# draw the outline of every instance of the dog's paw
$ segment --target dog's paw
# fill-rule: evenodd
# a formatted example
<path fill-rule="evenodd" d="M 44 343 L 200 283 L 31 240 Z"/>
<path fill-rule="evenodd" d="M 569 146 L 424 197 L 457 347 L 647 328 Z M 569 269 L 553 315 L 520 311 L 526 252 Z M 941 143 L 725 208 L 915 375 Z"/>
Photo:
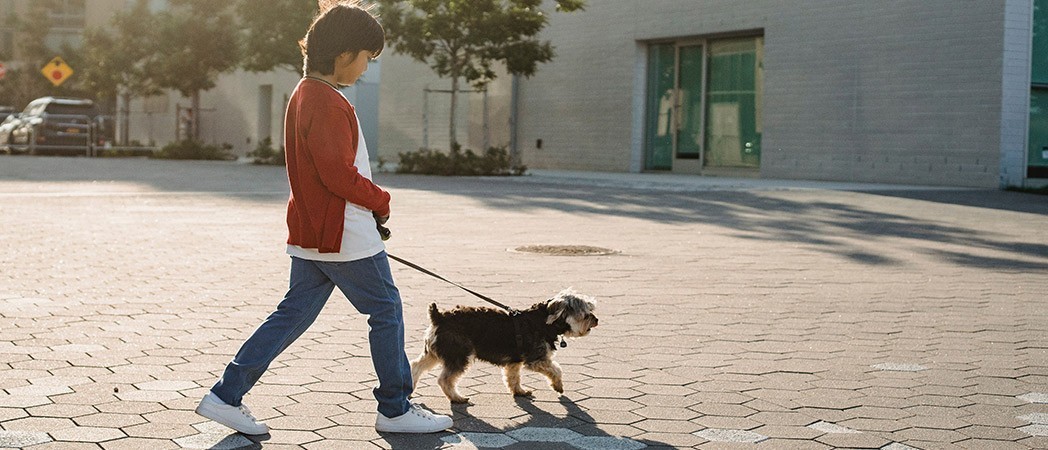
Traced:
<path fill-rule="evenodd" d="M 469 398 L 467 397 L 458 397 L 456 398 L 451 398 L 449 399 L 451 403 L 460 404 L 468 404 L 469 402 Z"/>
<path fill-rule="evenodd" d="M 551 387 L 557 392 L 561 394 L 565 393 L 564 392 L 563 384 L 560 382 L 556 382 L 551 384 Z"/>
<path fill-rule="evenodd" d="M 526 397 L 530 398 L 533 397 L 533 392 L 530 390 L 518 390 L 520 391 L 516 391 L 512 394 L 516 397 Z"/>

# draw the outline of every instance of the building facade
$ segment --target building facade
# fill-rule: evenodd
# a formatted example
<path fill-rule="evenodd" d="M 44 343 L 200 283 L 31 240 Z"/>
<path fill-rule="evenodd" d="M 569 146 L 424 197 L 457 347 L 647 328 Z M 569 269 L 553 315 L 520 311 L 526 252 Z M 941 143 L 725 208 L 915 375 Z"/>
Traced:
<path fill-rule="evenodd" d="M 552 13 L 543 37 L 555 45 L 557 57 L 528 79 L 499 78 L 490 88 L 485 102 L 473 93 L 459 121 L 470 133 L 458 139 L 477 149 L 482 137 L 493 145 L 511 145 L 528 167 L 613 172 L 652 172 L 979 187 L 1025 186 L 1048 183 L 1048 118 L 1045 101 L 1048 96 L 1048 0 L 887 0 L 786 2 L 779 0 L 603 0 L 589 2 L 585 11 L 571 14 Z M 396 152 L 417 148 L 447 127 L 420 112 L 434 109 L 434 101 L 422 91 L 451 85 L 434 77 L 426 66 L 395 55 L 384 56 L 380 155 L 394 161 Z"/>
<path fill-rule="evenodd" d="M 475 150 L 506 145 L 530 168 L 619 172 L 651 172 L 982 187 L 1034 186 L 1048 184 L 1048 0 L 812 0 L 800 3 L 775 0 L 600 0 L 573 14 L 550 13 L 550 24 L 541 37 L 553 42 L 558 56 L 528 79 L 502 75 L 482 91 L 463 93 L 458 116 L 459 142 Z M 423 147 L 448 148 L 448 80 L 439 79 L 426 67 L 388 49 L 356 85 L 344 91 L 356 106 L 375 161 L 397 162 L 398 153 Z M 201 95 L 201 139 L 213 145 L 229 144 L 237 155 L 245 155 L 267 137 L 278 143 L 282 137 L 284 104 L 301 75 L 280 69 L 267 73 L 236 72 L 219 77 L 216 87 Z M 173 92 L 131 102 L 129 137 L 146 145 L 163 145 L 178 138 L 190 100 Z M 77 44 L 85 28 L 107 25 L 113 13 L 129 6 L 132 0 L 54 0 L 48 45 Z M 15 55 L 3 64 L 18 68 L 14 30 L 0 23 L 0 54 Z M 25 12 L 33 0 L 0 0 L 2 14 Z M 151 0 L 154 10 L 167 8 L 166 0 Z"/>
<path fill-rule="evenodd" d="M 265 73 L 238 71 L 218 76 L 216 87 L 201 94 L 200 119 L 200 137 L 206 144 L 231 146 L 234 155 L 243 156 L 256 148 L 263 139 L 270 138 L 275 148 L 282 142 L 284 107 L 301 74 L 287 69 L 278 69 Z M 149 146 L 162 146 L 185 136 L 191 101 L 174 90 L 153 97 L 133 99 L 130 105 L 128 135 L 130 141 Z M 50 26 L 45 43 L 59 56 L 69 60 L 69 55 L 62 55 L 60 49 L 79 47 L 85 29 L 107 26 L 115 13 L 131 7 L 135 0 L 55 0 L 47 7 Z M 377 63 L 372 63 L 368 71 L 356 85 L 342 89 L 344 94 L 356 105 L 367 142 L 378 144 L 378 78 L 380 71 Z M 0 61 L 7 67 L 17 68 L 22 66 L 15 41 L 18 36 L 14 27 L 0 21 L 0 55 L 8 55 Z M 32 0 L 0 0 L 0 16 L 28 14 Z M 169 7 L 167 0 L 150 0 L 150 6 L 156 13 Z M 74 71 L 82 68 L 73 66 Z"/>

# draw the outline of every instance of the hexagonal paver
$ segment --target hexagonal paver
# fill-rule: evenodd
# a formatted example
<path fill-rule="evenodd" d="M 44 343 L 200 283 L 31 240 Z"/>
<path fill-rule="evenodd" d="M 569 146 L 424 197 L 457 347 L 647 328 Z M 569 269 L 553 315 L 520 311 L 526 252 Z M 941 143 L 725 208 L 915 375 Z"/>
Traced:
<path fill-rule="evenodd" d="M 570 441 L 569 444 L 583 450 L 638 450 L 646 447 L 645 444 L 626 438 L 606 436 L 588 436 Z"/>
<path fill-rule="evenodd" d="M 442 441 L 453 447 L 467 447 L 472 446 L 490 448 L 502 448 L 518 442 L 514 439 L 502 433 L 485 433 L 463 432 L 440 438 Z"/>
<path fill-rule="evenodd" d="M 561 428 L 537 427 L 526 427 L 506 432 L 507 435 L 519 441 L 536 442 L 565 442 L 583 437 L 582 435 L 572 430 Z"/>
<path fill-rule="evenodd" d="M 824 421 L 820 421 L 809 425 L 807 427 L 815 430 L 833 434 L 856 433 L 860 432 L 846 427 Z"/>
<path fill-rule="evenodd" d="M 694 432 L 693 434 L 708 440 L 718 442 L 754 443 L 758 443 L 767 439 L 767 436 L 748 431 L 740 430 L 716 429 L 708 429 Z"/>
<path fill-rule="evenodd" d="M 1048 393 L 1031 392 L 1029 393 L 1017 396 L 1018 399 L 1023 400 L 1029 403 L 1042 403 L 1040 404 L 1048 403 Z"/>
<path fill-rule="evenodd" d="M 1034 424 L 1048 424 L 1048 413 L 1033 413 L 1020 416 L 1015 417 L 1021 420 L 1027 421 Z"/>
<path fill-rule="evenodd" d="M 906 445 L 899 443 L 894 442 L 884 447 L 880 450 L 919 450 L 919 449 Z"/>
<path fill-rule="evenodd" d="M 138 389 L 144 391 L 178 391 L 200 387 L 195 383 L 186 381 L 166 380 L 157 380 L 148 382 L 140 383 L 133 385 Z"/>
<path fill-rule="evenodd" d="M 9 431 L 0 430 L 0 448 L 21 448 L 33 445 L 51 442 L 52 438 L 47 433 L 43 432 Z"/>
<path fill-rule="evenodd" d="M 32 385 L 15 388 L 5 389 L 11 396 L 42 396 L 44 397 L 52 395 L 66 394 L 74 392 L 70 387 L 57 385 Z"/>
<path fill-rule="evenodd" d="M 1048 425 L 1044 424 L 1032 424 L 1024 427 L 1020 427 L 1019 430 L 1027 434 L 1034 436 L 1048 436 Z"/>
<path fill-rule="evenodd" d="M 927 368 L 918 364 L 906 363 L 892 363 L 884 363 L 873 365 L 872 367 L 881 370 L 888 371 L 917 372 L 927 370 Z"/>
<path fill-rule="evenodd" d="M 258 448 L 258 444 L 239 434 L 200 434 L 173 439 L 181 448 L 192 449 L 235 450 L 249 448 Z"/>
<path fill-rule="evenodd" d="M 91 427 L 86 427 L 78 426 L 75 427 L 52 431 L 51 435 L 58 441 L 83 442 L 103 442 L 121 438 L 126 436 L 123 432 L 118 429 L 113 428 Z"/>

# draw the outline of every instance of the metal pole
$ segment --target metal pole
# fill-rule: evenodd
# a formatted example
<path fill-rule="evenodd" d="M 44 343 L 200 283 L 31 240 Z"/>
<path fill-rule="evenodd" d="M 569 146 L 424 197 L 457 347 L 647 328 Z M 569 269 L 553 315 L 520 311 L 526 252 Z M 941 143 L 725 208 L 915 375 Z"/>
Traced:
<path fill-rule="evenodd" d="M 511 99 L 509 124 L 510 128 L 510 161 L 512 166 L 519 166 L 521 158 L 518 140 L 518 110 L 520 83 L 518 75 L 512 75 Z"/>
<path fill-rule="evenodd" d="M 490 148 L 489 113 L 488 112 L 489 100 L 488 91 L 485 87 L 483 91 L 483 145 L 482 152 L 487 152 L 488 148 Z"/>
<path fill-rule="evenodd" d="M 422 149 L 429 149 L 428 134 L 428 102 L 429 88 L 427 84 L 423 91 L 423 128 Z"/>

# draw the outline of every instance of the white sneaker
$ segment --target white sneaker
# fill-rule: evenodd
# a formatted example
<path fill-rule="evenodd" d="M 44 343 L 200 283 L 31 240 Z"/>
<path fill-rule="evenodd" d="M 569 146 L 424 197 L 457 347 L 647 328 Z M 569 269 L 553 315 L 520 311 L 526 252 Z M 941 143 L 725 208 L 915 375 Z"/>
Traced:
<path fill-rule="evenodd" d="M 246 435 L 260 435 L 269 433 L 269 427 L 264 423 L 254 418 L 246 405 L 235 407 L 225 403 L 213 393 L 209 392 L 201 401 L 195 411 L 198 414 Z"/>
<path fill-rule="evenodd" d="M 420 405 L 412 404 L 409 410 L 403 415 L 393 418 L 388 418 L 380 413 L 377 416 L 375 427 L 377 431 L 382 432 L 405 433 L 430 433 L 439 432 L 445 430 L 453 425 L 453 421 L 449 416 L 436 414 L 422 408 Z"/>

